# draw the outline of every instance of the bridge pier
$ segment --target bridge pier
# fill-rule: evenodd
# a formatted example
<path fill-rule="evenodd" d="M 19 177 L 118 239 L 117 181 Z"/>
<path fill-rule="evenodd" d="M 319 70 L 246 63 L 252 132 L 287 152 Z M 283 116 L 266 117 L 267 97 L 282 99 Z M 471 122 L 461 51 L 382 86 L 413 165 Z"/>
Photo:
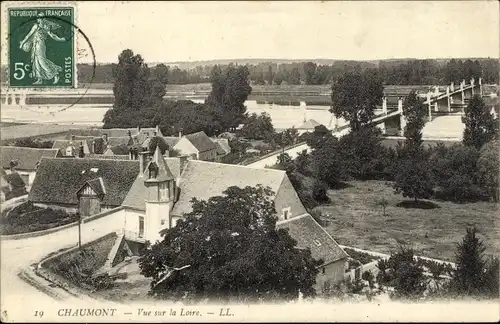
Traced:
<path fill-rule="evenodd" d="M 432 110 L 431 97 L 431 93 L 430 90 L 427 94 L 428 113 L 428 116 L 429 122 L 432 121 Z"/>
<path fill-rule="evenodd" d="M 398 109 L 400 120 L 400 136 L 404 136 L 406 126 L 407 122 L 403 112 L 403 99 L 400 97 L 398 100 Z"/>
<path fill-rule="evenodd" d="M 384 115 L 387 115 L 387 97 L 385 96 L 383 97 L 382 106 L 382 110 Z"/>
<path fill-rule="evenodd" d="M 450 88 L 449 85 L 446 89 L 446 96 L 447 100 L 448 112 L 451 112 L 451 103 L 450 92 Z"/>
<path fill-rule="evenodd" d="M 464 88 L 465 80 L 464 80 L 460 83 L 461 97 L 461 103 L 464 104 L 465 104 L 465 97 Z"/>

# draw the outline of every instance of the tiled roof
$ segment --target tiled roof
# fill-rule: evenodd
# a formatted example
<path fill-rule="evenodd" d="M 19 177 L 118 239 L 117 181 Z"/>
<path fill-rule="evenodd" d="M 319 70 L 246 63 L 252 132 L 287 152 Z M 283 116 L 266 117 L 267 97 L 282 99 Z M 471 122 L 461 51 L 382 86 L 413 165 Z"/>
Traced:
<path fill-rule="evenodd" d="M 216 145 L 213 143 L 211 139 L 207 136 L 205 132 L 201 131 L 201 132 L 194 133 L 187 135 L 183 136 L 187 139 L 193 144 L 199 152 L 204 152 L 217 149 Z"/>
<path fill-rule="evenodd" d="M 222 155 L 228 154 L 231 152 L 231 148 L 230 148 L 228 139 L 222 138 L 211 138 L 212 141 L 216 144 L 217 148 L 217 154 Z"/>
<path fill-rule="evenodd" d="M 20 175 L 16 172 L 13 173 L 4 175 L 1 177 L 7 182 L 5 183 L 10 183 L 14 189 L 20 188 L 24 188 L 25 186 L 25 184 Z"/>
<path fill-rule="evenodd" d="M 146 192 L 144 182 L 147 178 L 146 176 L 147 172 L 147 167 L 142 178 L 139 174 L 133 184 L 131 188 L 125 198 L 122 205 L 127 207 L 134 208 L 140 210 L 145 211 L 145 206 Z M 178 178 L 181 172 L 180 167 L 180 160 L 178 157 L 164 158 L 164 159 L 168 167 L 174 178 Z"/>
<path fill-rule="evenodd" d="M 23 147 L 7 146 L 1 146 L 0 149 L 1 163 L 3 168 L 10 168 L 10 161 L 17 161 L 17 166 L 15 167 L 17 170 L 21 170 L 34 171 L 38 162 L 43 157 L 54 157 L 58 156 L 59 149 L 44 149 Z"/>
<path fill-rule="evenodd" d="M 202 161 L 198 160 L 189 160 L 181 176 L 179 186 L 180 192 L 178 201 L 175 204 L 171 214 L 180 216 L 191 211 L 191 199 L 195 197 L 202 200 L 206 200 L 211 197 L 221 195 L 229 186 L 236 186 L 242 188 L 249 186 L 254 187 L 259 184 L 265 187 L 268 186 L 276 194 L 285 176 L 285 171 L 270 169 L 259 169 L 242 166 Z"/>
<path fill-rule="evenodd" d="M 343 250 L 333 238 L 308 214 L 305 214 L 300 216 L 291 218 L 287 220 L 278 222 L 276 225 L 278 229 L 288 229 L 290 236 L 296 240 L 298 248 L 309 248 L 311 251 L 312 257 L 316 259 L 322 259 L 325 265 L 342 259 L 348 257 L 347 253 Z"/>
<path fill-rule="evenodd" d="M 84 158 L 97 159 L 116 160 L 130 160 L 130 159 L 129 155 L 112 155 L 94 154 L 87 154 L 89 155 L 85 155 Z"/>
<path fill-rule="evenodd" d="M 62 158 L 50 159 L 45 158 L 41 160 L 29 197 L 30 201 L 47 203 L 76 204 L 77 200 L 76 193 L 87 181 L 101 177 L 106 191 L 103 201 L 104 205 L 117 206 L 122 204 L 123 200 L 128 192 L 139 172 L 139 161 L 123 160 L 89 159 L 85 158 L 81 159 L 74 158 L 70 159 L 60 159 Z"/>
<path fill-rule="evenodd" d="M 137 128 L 113 128 L 109 129 L 95 128 L 91 128 L 87 129 L 69 129 L 66 136 L 67 139 L 71 139 L 71 135 L 78 136 L 87 136 L 100 137 L 106 134 L 108 138 L 113 137 L 129 137 L 129 133 L 133 136 L 138 134 L 142 134 L 149 133 L 150 136 L 152 136 L 156 130 L 156 128 L 141 128 L 139 132 Z M 157 135 L 161 135 L 161 131 L 159 131 Z"/>
<path fill-rule="evenodd" d="M 107 142 L 109 147 L 123 145 L 132 145 L 134 144 L 134 140 L 132 137 L 128 136 L 124 137 L 108 137 Z"/>
<path fill-rule="evenodd" d="M 297 129 L 313 129 L 317 126 L 321 125 L 320 123 L 312 119 L 309 119 L 297 127 Z"/>
<path fill-rule="evenodd" d="M 25 183 L 17 172 L 9 174 L 2 174 L 0 178 L 0 190 L 5 194 L 5 200 L 8 200 L 12 198 L 24 195 L 27 193 Z"/>
<path fill-rule="evenodd" d="M 171 136 L 164 136 L 163 138 L 169 146 L 169 148 L 172 148 L 177 144 L 180 139 L 179 137 Z"/>

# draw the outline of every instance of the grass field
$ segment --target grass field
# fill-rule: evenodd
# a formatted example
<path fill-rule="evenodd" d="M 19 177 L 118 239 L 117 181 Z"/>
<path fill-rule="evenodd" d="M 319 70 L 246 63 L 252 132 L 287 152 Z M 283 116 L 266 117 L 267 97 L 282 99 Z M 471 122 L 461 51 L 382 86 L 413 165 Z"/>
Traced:
<path fill-rule="evenodd" d="M 461 204 L 439 201 L 433 201 L 441 207 L 432 210 L 418 209 L 408 209 L 396 207 L 397 203 L 406 200 L 400 195 L 395 195 L 390 184 L 383 181 L 352 181 L 349 187 L 343 189 L 329 191 L 332 203 L 317 208 L 328 214 L 330 222 L 326 229 L 340 244 L 385 253 L 390 253 L 398 248 L 397 238 L 416 250 L 418 255 L 453 261 L 456 249 L 456 244 L 462 239 L 468 226 L 476 226 L 486 247 L 486 253 L 500 255 L 499 204 L 484 202 Z M 383 216 L 382 207 L 377 206 L 377 201 L 384 197 L 389 203 L 386 209 L 386 216 Z"/>

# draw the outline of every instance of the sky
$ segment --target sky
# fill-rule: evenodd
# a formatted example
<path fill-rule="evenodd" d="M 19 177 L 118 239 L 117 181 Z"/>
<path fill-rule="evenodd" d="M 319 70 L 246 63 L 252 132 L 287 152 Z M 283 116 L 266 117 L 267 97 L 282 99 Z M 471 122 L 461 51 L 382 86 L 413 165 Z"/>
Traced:
<path fill-rule="evenodd" d="M 280 2 L 265 1 L 231 2 L 183 2 L 179 1 L 159 2 L 79 2 L 77 26 L 88 36 L 95 51 L 97 63 L 116 62 L 118 54 L 124 49 L 129 48 L 142 55 L 147 62 L 163 62 L 253 58 L 286 59 L 339 59 L 366 60 L 399 58 L 499 57 L 499 5 L 497 1 L 479 1 L 374 1 L 330 2 L 308 1 Z M 5 55 L 6 28 L 2 28 L 2 59 Z M 91 61 L 91 56 L 80 59 L 81 63 Z M 79 46 L 89 48 L 81 38 Z M 7 22 L 2 14 L 2 25 Z"/>

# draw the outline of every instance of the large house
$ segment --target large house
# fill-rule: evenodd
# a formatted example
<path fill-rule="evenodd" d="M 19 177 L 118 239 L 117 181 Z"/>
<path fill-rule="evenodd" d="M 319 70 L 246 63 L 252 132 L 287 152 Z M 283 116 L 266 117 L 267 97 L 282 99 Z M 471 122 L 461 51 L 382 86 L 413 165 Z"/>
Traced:
<path fill-rule="evenodd" d="M 39 161 L 44 157 L 51 158 L 60 157 L 61 155 L 58 149 L 47 149 L 23 147 L 7 146 L 2 146 L 0 149 L 0 154 L 2 167 L 6 172 L 7 174 L 17 172 L 28 187 L 31 186 L 35 178 Z"/>
<path fill-rule="evenodd" d="M 88 216 L 102 211 L 120 206 L 135 180 L 139 171 L 139 160 L 123 160 L 92 158 L 81 159 L 43 158 L 39 164 L 37 174 L 28 197 L 29 201 L 40 207 L 49 207 L 55 209 L 64 209 L 70 212 L 75 212 L 79 210 L 82 216 Z"/>
<path fill-rule="evenodd" d="M 184 155 L 190 155 L 194 156 L 197 160 L 210 161 L 215 161 L 217 157 L 217 153 L 218 149 L 217 145 L 207 136 L 205 132 L 201 131 L 201 132 L 194 133 L 187 135 L 182 136 L 172 149 L 180 151 Z"/>
<path fill-rule="evenodd" d="M 191 211 L 191 202 L 193 198 L 204 200 L 219 195 L 230 186 L 244 187 L 261 185 L 269 188 L 274 192 L 273 199 L 278 219 L 277 227 L 289 229 L 290 234 L 298 243 L 298 248 L 310 248 L 314 258 L 323 260 L 317 280 L 316 289 L 320 290 L 343 280 L 347 255 L 334 240 L 307 212 L 287 176 L 285 171 L 270 169 L 255 169 L 249 167 L 196 160 L 185 157 L 175 158 L 164 158 L 158 148 L 152 159 L 148 159 L 146 151 L 140 155 L 139 173 L 123 202 L 120 213 L 124 220 L 123 231 L 126 239 L 140 243 L 147 241 L 154 242 L 161 239 L 159 231 L 175 226 L 178 220 Z"/>
<path fill-rule="evenodd" d="M 78 210 L 82 216 L 87 216 L 119 206 L 112 215 L 123 222 L 122 228 L 125 239 L 137 246 L 144 245 L 147 241 L 154 242 L 161 239 L 161 231 L 175 226 L 178 220 L 192 210 L 192 198 L 203 200 L 220 195 L 229 187 L 236 186 L 241 188 L 260 185 L 271 188 L 273 194 L 272 198 L 278 219 L 277 227 L 288 229 L 290 234 L 297 242 L 298 248 L 310 248 L 313 256 L 323 260 L 317 280 L 317 289 L 322 289 L 327 286 L 343 280 L 345 263 L 347 255 L 319 224 L 314 221 L 302 204 L 285 171 L 272 169 L 260 169 L 193 159 L 186 155 L 178 157 L 163 157 L 158 145 L 152 157 L 148 151 L 138 152 L 136 160 L 74 159 L 42 159 L 29 199 L 37 206 Z"/>

